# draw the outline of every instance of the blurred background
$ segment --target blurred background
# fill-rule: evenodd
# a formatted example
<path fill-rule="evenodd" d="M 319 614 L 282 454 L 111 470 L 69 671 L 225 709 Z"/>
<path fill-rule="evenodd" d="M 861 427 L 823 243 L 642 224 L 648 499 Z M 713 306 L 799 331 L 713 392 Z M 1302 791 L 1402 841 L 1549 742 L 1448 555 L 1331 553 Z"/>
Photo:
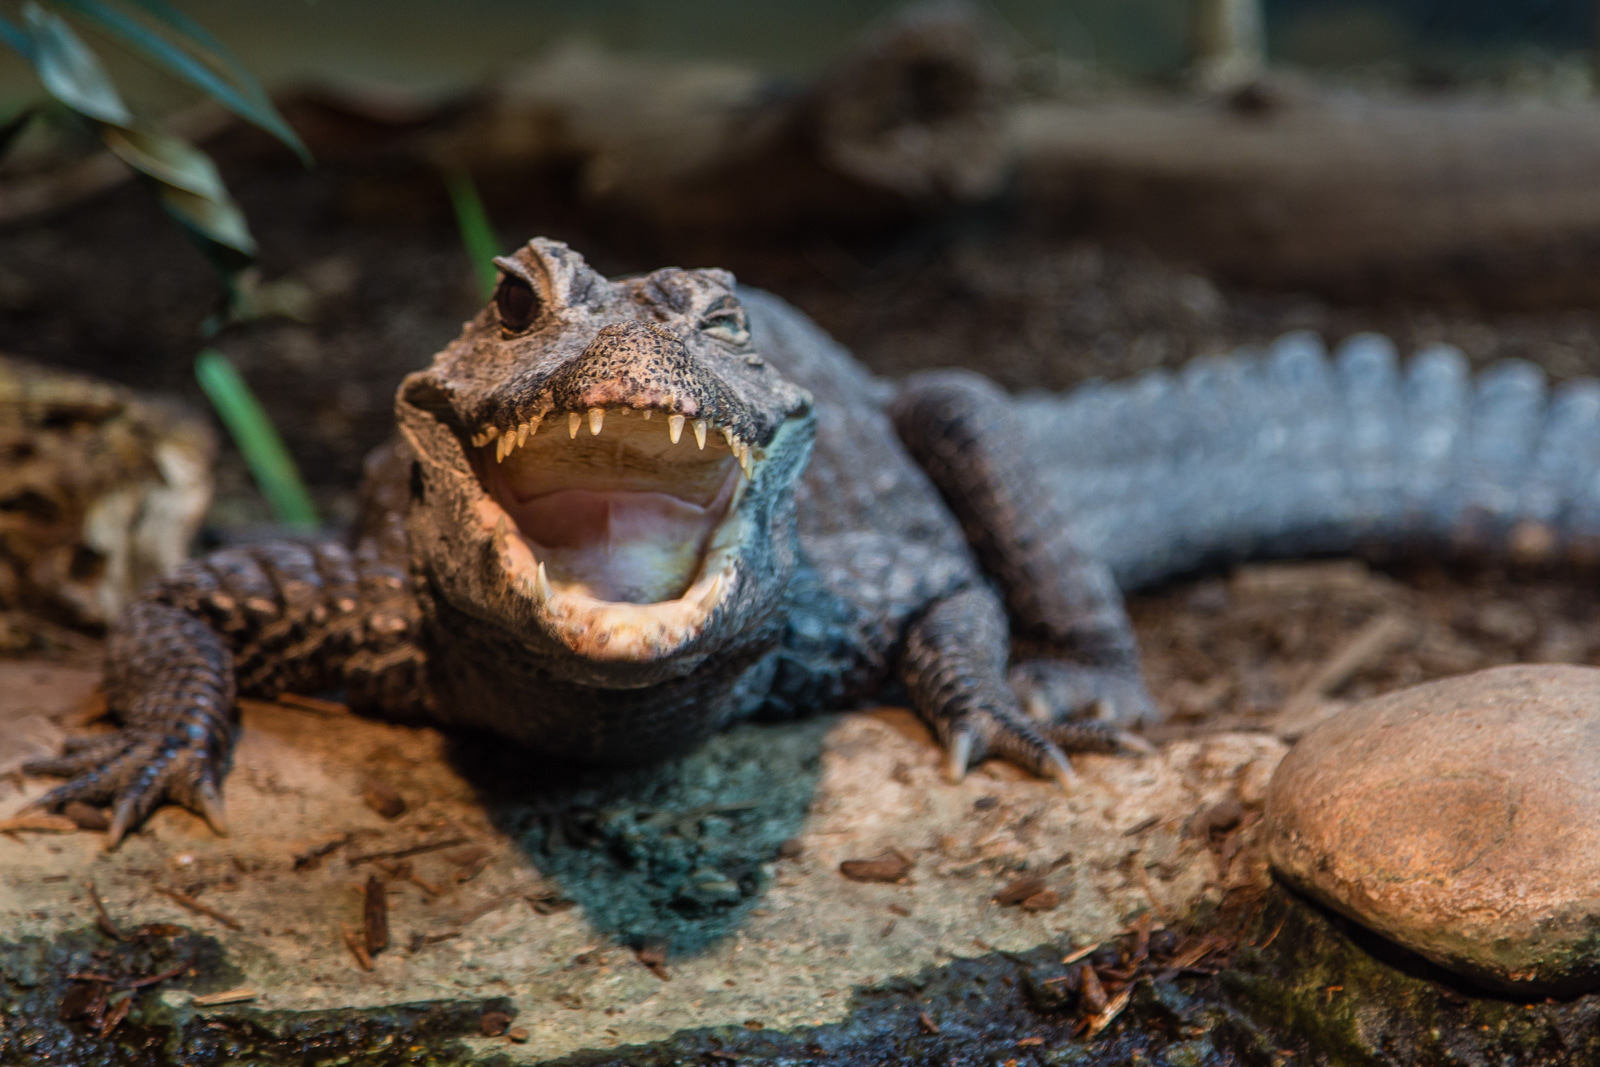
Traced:
<path fill-rule="evenodd" d="M 484 252 L 544 234 L 567 240 L 608 273 L 714 263 L 790 298 L 884 374 L 933 365 L 974 365 L 1013 388 L 1064 388 L 1312 329 L 1332 340 L 1376 328 L 1406 347 L 1448 340 L 1480 362 L 1512 355 L 1535 359 L 1560 377 L 1600 370 L 1600 130 L 1594 86 L 1595 6 L 1585 2 L 1109 0 L 902 5 L 821 0 L 804 5 L 702 3 L 322 0 L 271 4 L 6 1 L 0 19 L 40 38 L 57 18 L 94 57 L 138 126 L 142 156 L 53 86 L 37 49 L 0 50 L 0 119 L 10 132 L 0 166 L 0 351 L 183 396 L 203 407 L 193 357 L 209 345 L 239 369 L 288 443 L 324 519 L 348 519 L 363 454 L 387 435 L 393 384 L 447 341 L 481 302 Z M 239 462 L 223 450 L 219 523 L 271 519 Z M 93 15 L 108 9 L 125 14 L 237 90 L 230 100 L 117 22 Z M 173 191 L 172 162 L 184 144 L 215 161 L 217 182 L 201 195 Z M 292 135 L 263 122 L 273 104 Z"/>
<path fill-rule="evenodd" d="M 260 78 L 273 86 L 321 76 L 382 79 L 420 91 L 447 93 L 491 78 L 564 40 L 585 39 L 611 49 L 686 60 L 724 60 L 799 77 L 816 70 L 871 24 L 905 6 L 883 0 L 825 0 L 799 5 L 708 0 L 673 5 L 633 0 L 471 0 L 445 5 L 433 0 L 299 0 L 270 5 L 243 5 L 226 0 L 185 0 L 177 6 L 216 34 Z M 1344 76 L 1404 77 L 1435 82 L 1574 79 L 1584 83 L 1594 6 L 1581 0 L 1530 0 L 1513 4 L 1474 0 L 1273 0 L 1260 6 L 1272 62 Z M 980 9 L 1036 55 L 1093 68 L 1105 77 L 1168 79 L 1189 61 L 1191 5 L 1184 0 L 995 0 Z M 12 98 L 33 91 L 32 75 L 14 65 L 0 73 L 0 89 Z M 144 69 L 124 56 L 106 56 L 121 85 Z M 145 77 L 157 93 L 160 79 Z"/>

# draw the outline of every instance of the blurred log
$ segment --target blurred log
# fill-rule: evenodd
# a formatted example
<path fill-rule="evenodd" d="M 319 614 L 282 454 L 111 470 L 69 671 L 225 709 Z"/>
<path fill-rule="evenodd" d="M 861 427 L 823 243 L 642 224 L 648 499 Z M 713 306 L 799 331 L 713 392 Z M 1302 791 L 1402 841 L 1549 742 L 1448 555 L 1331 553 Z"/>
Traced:
<path fill-rule="evenodd" d="M 1200 86 L 1213 90 L 1230 88 L 1259 76 L 1265 65 L 1264 23 L 1261 0 L 1189 0 L 1188 53 L 1191 74 Z"/>
<path fill-rule="evenodd" d="M 1225 102 L 1128 100 L 1092 105 L 1036 104 L 1020 109 L 1015 126 L 1020 207 L 1029 226 L 1133 239 L 1227 278 L 1268 287 L 1315 290 L 1340 298 L 1381 300 L 1389 294 L 1467 298 L 1505 307 L 1592 305 L 1600 293 L 1600 110 L 1529 100 L 1457 99 L 1394 102 L 1343 98 L 1254 86 Z"/>
<path fill-rule="evenodd" d="M 1005 127 L 1014 67 L 981 20 L 964 5 L 939 4 L 910 9 L 881 24 L 811 84 L 785 85 L 744 68 L 625 57 L 578 46 L 560 50 L 501 84 L 475 115 L 435 141 L 431 153 L 441 164 L 469 169 L 485 186 L 524 179 L 531 165 L 575 172 L 583 199 L 604 215 L 669 231 L 710 229 L 745 235 L 794 233 L 822 225 L 834 230 L 879 229 L 997 194 L 1011 169 Z"/>

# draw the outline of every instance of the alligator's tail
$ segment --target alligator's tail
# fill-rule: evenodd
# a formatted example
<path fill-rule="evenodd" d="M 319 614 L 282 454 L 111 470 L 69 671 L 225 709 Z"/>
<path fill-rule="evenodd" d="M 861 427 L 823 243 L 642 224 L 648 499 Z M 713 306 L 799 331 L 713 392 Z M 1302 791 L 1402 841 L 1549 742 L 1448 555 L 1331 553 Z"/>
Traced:
<path fill-rule="evenodd" d="M 1119 382 L 1089 384 L 1064 397 L 1035 395 L 1018 398 L 1020 446 L 1050 460 L 1041 467 L 1070 518 L 1081 548 L 1109 565 L 1125 590 L 1187 572 L 1254 558 L 1397 550 L 1499 552 L 1527 560 L 1600 559 L 1600 381 L 1580 378 L 1551 389 L 1542 370 L 1526 361 L 1506 361 L 1473 376 L 1460 352 L 1444 345 L 1425 349 L 1402 365 L 1388 339 L 1364 334 L 1344 342 L 1331 357 L 1313 334 L 1285 335 L 1262 352 L 1241 352 Z"/>

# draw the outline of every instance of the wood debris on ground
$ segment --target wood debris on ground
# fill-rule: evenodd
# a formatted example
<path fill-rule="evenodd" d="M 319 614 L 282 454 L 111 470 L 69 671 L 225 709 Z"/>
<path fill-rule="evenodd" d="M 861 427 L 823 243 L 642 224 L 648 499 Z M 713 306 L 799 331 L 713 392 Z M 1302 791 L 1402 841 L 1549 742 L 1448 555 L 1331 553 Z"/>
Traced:
<path fill-rule="evenodd" d="M 898 849 L 889 849 L 871 858 L 843 860 L 838 867 L 841 876 L 854 881 L 880 883 L 904 883 L 914 864 L 914 859 Z"/>
<path fill-rule="evenodd" d="M 70 982 L 58 1008 L 60 1019 L 71 1021 L 80 1020 L 86 1022 L 100 1039 L 104 1039 L 120 1026 L 129 1014 L 140 992 L 179 977 L 192 970 L 193 960 L 186 958 L 177 965 L 150 974 L 107 973 L 100 971 L 78 971 L 63 976 Z"/>
<path fill-rule="evenodd" d="M 191 895 L 175 889 L 153 884 L 152 889 L 186 909 L 197 914 L 210 918 L 233 930 L 239 930 L 243 928 L 238 920 L 198 900 Z"/>
<path fill-rule="evenodd" d="M 369 957 L 374 957 L 387 948 L 390 940 L 387 896 L 387 883 L 376 875 L 369 875 L 363 889 L 362 943 Z"/>
<path fill-rule="evenodd" d="M 1064 973 L 1042 980 L 1053 1002 L 1074 1014 L 1074 1035 L 1089 1039 L 1110 1026 L 1130 1002 L 1136 984 L 1142 980 L 1166 981 L 1184 974 L 1214 974 L 1229 962 L 1237 940 L 1217 931 L 1183 933 L 1155 924 L 1147 912 L 1117 938 L 1101 944 L 1082 947 L 1062 957 Z"/>
<path fill-rule="evenodd" d="M 659 979 L 669 981 L 671 976 L 666 967 L 667 955 L 667 946 L 663 943 L 656 941 L 647 941 L 636 949 L 635 956 L 639 963 Z"/>
<path fill-rule="evenodd" d="M 81 828 L 78 823 L 66 815 L 41 812 L 25 812 L 0 821 L 0 833 L 14 834 L 23 833 L 75 833 Z"/>

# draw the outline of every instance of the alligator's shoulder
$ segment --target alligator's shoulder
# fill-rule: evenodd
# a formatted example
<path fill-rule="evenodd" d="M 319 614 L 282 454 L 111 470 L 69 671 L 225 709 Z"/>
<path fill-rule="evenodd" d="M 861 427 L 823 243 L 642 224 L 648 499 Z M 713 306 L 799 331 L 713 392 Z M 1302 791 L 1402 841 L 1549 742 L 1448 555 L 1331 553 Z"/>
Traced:
<path fill-rule="evenodd" d="M 813 394 L 816 439 L 809 467 L 797 490 L 802 534 L 810 538 L 855 534 L 894 536 L 921 546 L 934 545 L 953 553 L 964 553 L 959 532 L 925 474 L 908 455 L 887 413 L 897 391 L 894 383 L 874 375 L 803 312 L 771 293 L 744 287 L 739 293 L 750 314 L 752 336 L 780 372 Z"/>

